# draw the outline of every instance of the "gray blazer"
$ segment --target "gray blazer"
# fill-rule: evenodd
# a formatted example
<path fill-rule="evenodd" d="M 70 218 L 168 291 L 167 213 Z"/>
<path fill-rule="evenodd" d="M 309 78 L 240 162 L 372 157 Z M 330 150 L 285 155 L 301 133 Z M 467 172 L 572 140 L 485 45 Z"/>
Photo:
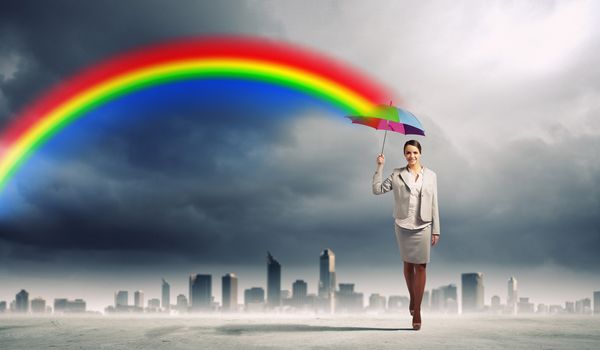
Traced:
<path fill-rule="evenodd" d="M 382 167 L 378 166 L 373 178 L 373 182 L 372 186 L 373 194 L 378 195 L 393 190 L 395 199 L 394 218 L 399 219 L 403 219 L 407 218 L 410 195 L 410 189 L 407 184 L 409 173 L 408 167 L 395 168 L 390 176 L 382 181 Z M 431 170 L 424 167 L 423 172 L 423 185 L 421 191 L 421 205 L 418 214 L 423 222 L 432 222 L 432 234 L 440 234 L 437 186 L 437 175 Z"/>

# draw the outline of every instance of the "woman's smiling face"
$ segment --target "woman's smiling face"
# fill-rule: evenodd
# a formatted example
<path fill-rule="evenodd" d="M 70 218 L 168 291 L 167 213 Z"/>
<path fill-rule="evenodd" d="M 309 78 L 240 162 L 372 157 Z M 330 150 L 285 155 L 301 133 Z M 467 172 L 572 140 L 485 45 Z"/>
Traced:
<path fill-rule="evenodd" d="M 404 149 L 404 154 L 409 166 L 419 164 L 419 161 L 421 154 L 416 146 L 411 145 L 407 145 Z"/>

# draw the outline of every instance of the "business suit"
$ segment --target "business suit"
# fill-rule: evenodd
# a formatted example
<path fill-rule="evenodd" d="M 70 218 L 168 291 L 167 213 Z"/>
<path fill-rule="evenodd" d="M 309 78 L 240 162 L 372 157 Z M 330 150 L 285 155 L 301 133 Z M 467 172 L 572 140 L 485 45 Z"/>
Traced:
<path fill-rule="evenodd" d="M 437 175 L 431 170 L 423 166 L 422 175 L 422 182 L 418 182 L 418 188 L 407 167 L 394 169 L 391 175 L 382 181 L 382 166 L 378 166 L 373 178 L 372 191 L 377 195 L 390 191 L 394 192 L 395 203 L 393 215 L 396 220 L 395 230 L 399 248 L 404 261 L 414 263 L 429 263 L 431 234 L 439 235 L 440 231 L 437 188 Z M 402 227 L 396 223 L 406 222 L 409 217 L 415 216 L 414 221 L 421 224 L 416 227 Z"/>

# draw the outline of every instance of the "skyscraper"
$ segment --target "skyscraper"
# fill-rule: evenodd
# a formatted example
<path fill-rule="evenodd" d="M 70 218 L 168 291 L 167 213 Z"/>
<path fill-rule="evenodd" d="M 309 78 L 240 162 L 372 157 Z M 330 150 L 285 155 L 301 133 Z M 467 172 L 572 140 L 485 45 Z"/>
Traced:
<path fill-rule="evenodd" d="M 26 313 L 29 311 L 29 294 L 26 290 L 22 289 L 19 293 L 16 294 L 16 299 L 15 297 L 16 304 L 16 308 L 15 308 L 17 312 Z"/>
<path fill-rule="evenodd" d="M 301 280 L 297 280 L 293 283 L 292 288 L 292 298 L 294 306 L 299 307 L 306 305 L 308 301 L 307 296 L 307 284 L 305 281 Z"/>
<path fill-rule="evenodd" d="M 484 307 L 484 298 L 483 273 L 463 273 L 461 281 L 462 283 L 462 312 L 475 312 L 482 311 Z"/>
<path fill-rule="evenodd" d="M 238 285 L 238 281 L 237 276 L 233 273 L 228 273 L 222 277 L 222 307 L 223 311 L 236 311 L 237 309 L 238 298 L 237 295 Z"/>
<path fill-rule="evenodd" d="M 194 275 L 191 275 L 189 281 L 189 300 L 190 306 L 192 311 L 205 310 L 209 310 L 211 306 L 212 290 L 212 276 L 203 274 L 198 274 Z"/>
<path fill-rule="evenodd" d="M 335 270 L 335 256 L 334 252 L 330 249 L 325 249 L 320 256 L 320 267 L 319 282 L 318 293 L 319 297 L 324 298 L 328 298 L 331 294 L 335 292 L 336 281 Z"/>
<path fill-rule="evenodd" d="M 268 251 L 267 262 L 267 303 L 269 307 L 276 307 L 281 305 L 281 266 L 278 261 L 274 259 L 275 258 Z"/>
<path fill-rule="evenodd" d="M 593 308 L 593 313 L 596 314 L 600 314 L 600 291 L 594 291 L 593 296 L 594 301 Z"/>
<path fill-rule="evenodd" d="M 134 292 L 134 305 L 136 308 L 140 308 L 143 309 L 144 307 L 144 292 L 140 290 L 138 290 Z"/>
<path fill-rule="evenodd" d="M 169 283 L 166 282 L 164 278 L 162 279 L 161 294 L 161 298 L 162 308 L 163 310 L 168 312 L 170 309 L 170 287 Z"/>
<path fill-rule="evenodd" d="M 508 281 L 507 307 L 509 309 L 510 313 L 516 313 L 517 308 L 518 294 L 517 285 L 517 281 L 512 275 Z"/>

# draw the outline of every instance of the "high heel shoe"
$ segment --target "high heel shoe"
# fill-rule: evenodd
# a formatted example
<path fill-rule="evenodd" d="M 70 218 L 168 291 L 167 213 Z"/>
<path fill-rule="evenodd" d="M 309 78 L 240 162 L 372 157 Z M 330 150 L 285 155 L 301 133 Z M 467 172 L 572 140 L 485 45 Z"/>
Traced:
<path fill-rule="evenodd" d="M 417 315 L 413 315 L 412 325 L 414 330 L 420 330 L 421 326 L 420 312 L 419 310 L 418 316 L 419 322 L 415 322 L 416 318 L 417 320 Z"/>

